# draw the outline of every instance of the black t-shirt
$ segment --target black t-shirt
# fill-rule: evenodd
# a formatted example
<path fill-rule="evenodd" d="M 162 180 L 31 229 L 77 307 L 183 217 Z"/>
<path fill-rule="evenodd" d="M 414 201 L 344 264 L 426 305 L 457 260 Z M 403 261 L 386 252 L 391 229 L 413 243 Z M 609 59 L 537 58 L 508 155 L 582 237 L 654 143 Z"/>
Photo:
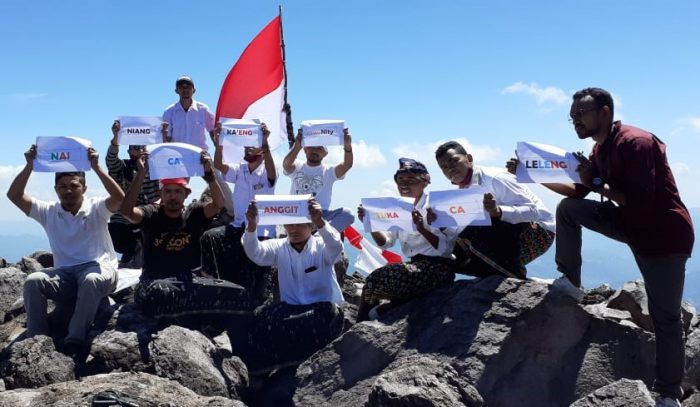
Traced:
<path fill-rule="evenodd" d="M 178 218 L 167 217 L 163 208 L 155 205 L 147 205 L 139 207 L 143 212 L 143 219 L 140 225 L 143 237 L 143 247 L 144 261 L 142 279 L 156 279 L 176 276 L 191 271 L 201 265 L 200 252 L 200 238 L 203 227 L 210 221 L 204 216 L 204 206 L 195 204 L 191 206 Z"/>

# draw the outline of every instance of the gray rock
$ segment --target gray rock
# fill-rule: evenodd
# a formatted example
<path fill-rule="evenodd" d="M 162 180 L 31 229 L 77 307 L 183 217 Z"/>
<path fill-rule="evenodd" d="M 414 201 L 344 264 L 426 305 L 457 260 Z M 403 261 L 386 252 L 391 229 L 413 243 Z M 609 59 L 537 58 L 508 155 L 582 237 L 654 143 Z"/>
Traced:
<path fill-rule="evenodd" d="M 353 304 L 357 306 L 360 302 L 361 292 L 364 285 L 364 279 L 361 274 L 355 272 L 351 275 L 345 275 L 344 281 L 342 286 L 341 286 L 344 298 L 347 303 Z"/>
<path fill-rule="evenodd" d="M 147 342 L 140 341 L 139 336 L 136 332 L 105 331 L 94 338 L 91 345 L 90 352 L 91 359 L 89 363 L 92 371 L 103 372 L 105 373 L 117 371 L 147 371 L 153 367 L 148 357 L 147 350 Z"/>
<path fill-rule="evenodd" d="M 35 259 L 27 256 L 23 256 L 17 265 L 24 273 L 29 274 L 38 271 L 42 270 L 44 267 Z"/>
<path fill-rule="evenodd" d="M 217 363 L 225 380 L 228 387 L 229 397 L 233 399 L 242 399 L 247 395 L 249 384 L 249 379 L 247 367 L 239 357 L 223 354 L 226 356 L 217 360 Z"/>
<path fill-rule="evenodd" d="M 686 346 L 685 351 L 686 357 L 684 381 L 683 384 L 684 389 L 690 389 L 700 387 L 700 330 L 696 329 L 689 334 L 686 338 Z"/>
<path fill-rule="evenodd" d="M 4 258 L 0 257 L 0 268 L 4 268 L 8 266 L 8 264 L 6 260 Z"/>
<path fill-rule="evenodd" d="M 691 395 L 687 399 L 683 400 L 682 405 L 684 407 L 700 407 L 700 393 L 696 392 Z"/>
<path fill-rule="evenodd" d="M 631 406 L 640 407 L 655 407 L 655 402 L 646 386 L 642 381 L 638 380 L 621 379 L 621 380 L 611 383 L 576 401 L 569 407 L 627 407 Z"/>
<path fill-rule="evenodd" d="M 599 303 L 606 302 L 615 292 L 615 290 L 611 288 L 611 286 L 607 284 L 603 284 L 595 288 L 587 290 L 581 302 L 584 305 L 598 304 Z"/>
<path fill-rule="evenodd" d="M 0 392 L 0 406 L 27 407 L 33 406 L 50 407 L 89 406 L 97 394 L 116 396 L 120 399 L 142 407 L 154 406 L 163 407 L 246 407 L 242 402 L 221 397 L 206 397 L 199 395 L 176 382 L 145 373 L 115 373 L 90 376 L 80 381 L 72 381 L 59 383 L 33 390 L 24 389 Z"/>
<path fill-rule="evenodd" d="M 426 356 L 419 356 L 411 363 L 378 377 L 372 387 L 366 407 L 396 406 L 433 406 L 456 407 L 460 406 L 479 407 L 483 405 L 483 400 L 476 389 L 468 383 L 449 365 L 442 364 Z"/>
<path fill-rule="evenodd" d="M 39 250 L 41 251 L 36 251 L 32 253 L 29 257 L 39 262 L 43 268 L 48 268 L 54 266 L 53 256 L 51 252 L 47 251 L 43 251 Z"/>
<path fill-rule="evenodd" d="M 599 388 L 623 377 L 639 379 L 650 385 L 654 377 L 654 336 L 642 330 L 624 326 L 612 320 L 596 318 L 569 298 L 549 293 L 549 285 L 540 282 L 491 277 L 457 282 L 451 287 L 441 289 L 396 308 L 374 321 L 357 324 L 347 332 L 303 363 L 297 370 L 298 387 L 293 398 L 297 405 L 363 405 L 374 391 L 378 397 L 380 391 L 374 387 L 379 378 L 393 377 L 414 363 L 417 354 L 427 355 L 438 363 L 451 366 L 465 383 L 474 387 L 486 405 L 502 406 L 521 405 L 566 405 Z"/>
<path fill-rule="evenodd" d="M 201 395 L 226 397 L 235 396 L 240 393 L 238 388 L 232 396 L 228 384 L 233 381 L 234 388 L 242 383 L 247 384 L 247 371 L 239 372 L 238 377 L 232 372 L 243 364 L 235 361 L 223 363 L 223 359 L 217 365 L 217 350 L 213 343 L 203 334 L 177 326 L 171 326 L 157 333 L 153 340 L 149 345 L 150 355 L 155 367 L 156 374 L 176 381 Z M 218 365 L 225 369 L 226 373 L 225 377 Z M 245 381 L 240 377 L 246 377 Z"/>
<path fill-rule="evenodd" d="M 3 364 L 2 376 L 8 389 L 23 388 L 36 388 L 51 384 L 75 379 L 75 364 L 72 359 L 56 351 L 52 339 L 46 336 L 41 335 L 12 344 L 8 349 L 9 357 Z"/>
<path fill-rule="evenodd" d="M 647 297 L 643 281 L 637 279 L 637 281 L 625 283 L 622 288 L 615 293 L 610 299 L 608 303 L 609 308 L 628 311 L 632 317 L 632 321 L 637 325 L 650 332 L 654 332 L 653 323 L 649 314 Z"/>
<path fill-rule="evenodd" d="M 6 268 L 0 268 L 0 324 L 6 320 L 6 313 L 10 312 L 13 308 L 18 299 L 22 298 L 24 282 L 26 279 L 26 274 L 14 267 L 10 267 Z"/>

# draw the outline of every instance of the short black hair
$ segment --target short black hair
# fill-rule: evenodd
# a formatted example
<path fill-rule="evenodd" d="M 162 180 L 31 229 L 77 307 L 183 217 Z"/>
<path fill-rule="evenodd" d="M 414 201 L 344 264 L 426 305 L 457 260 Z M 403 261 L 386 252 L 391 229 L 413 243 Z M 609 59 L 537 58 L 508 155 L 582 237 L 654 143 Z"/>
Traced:
<path fill-rule="evenodd" d="M 436 160 L 441 159 L 439 158 L 446 154 L 449 149 L 454 149 L 456 153 L 467 155 L 467 152 L 463 146 L 459 143 L 455 141 L 449 141 L 444 143 L 437 148 L 435 152 L 435 156 Z"/>
<path fill-rule="evenodd" d="M 80 183 L 84 186 L 86 185 L 85 176 L 85 172 L 81 171 L 77 171 L 75 172 L 59 172 L 55 173 L 55 185 L 57 185 L 60 178 L 64 177 L 65 176 L 76 177 L 76 175 L 79 179 Z"/>
<path fill-rule="evenodd" d="M 577 91 L 573 96 L 573 101 L 576 101 L 586 96 L 591 96 L 593 99 L 599 111 L 605 106 L 608 106 L 612 117 L 614 117 L 614 104 L 612 96 L 609 92 L 601 88 L 591 87 Z"/>

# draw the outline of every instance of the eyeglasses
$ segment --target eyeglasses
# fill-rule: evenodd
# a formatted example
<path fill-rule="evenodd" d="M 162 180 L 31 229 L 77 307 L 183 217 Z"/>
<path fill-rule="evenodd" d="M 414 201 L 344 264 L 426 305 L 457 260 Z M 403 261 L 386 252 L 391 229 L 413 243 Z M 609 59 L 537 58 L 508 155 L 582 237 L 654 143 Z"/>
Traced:
<path fill-rule="evenodd" d="M 594 110 L 598 110 L 598 107 L 590 107 L 592 108 L 585 109 L 581 108 L 576 111 L 573 114 L 572 113 L 568 119 L 569 122 L 572 123 L 576 120 L 583 116 L 584 114 Z"/>

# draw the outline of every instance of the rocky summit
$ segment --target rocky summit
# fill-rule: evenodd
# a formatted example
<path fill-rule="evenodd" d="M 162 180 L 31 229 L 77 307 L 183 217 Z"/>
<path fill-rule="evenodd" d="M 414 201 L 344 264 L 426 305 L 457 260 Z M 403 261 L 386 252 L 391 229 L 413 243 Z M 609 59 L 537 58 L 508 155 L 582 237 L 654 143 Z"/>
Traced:
<path fill-rule="evenodd" d="M 56 349 L 64 320 L 57 309 L 52 312 L 53 337 L 23 338 L 22 284 L 27 275 L 48 262 L 46 253 L 36 253 L 0 270 L 0 375 L 0 406 L 136 405 L 141 406 L 555 406 L 654 406 L 654 394 L 649 392 L 654 376 L 654 340 L 642 281 L 630 282 L 617 291 L 605 285 L 588 291 L 580 303 L 552 288 L 549 282 L 492 277 L 457 281 L 451 286 L 380 313 L 378 319 L 354 325 L 355 302 L 363 281 L 359 275 L 348 276 L 344 284 L 346 329 L 340 337 L 296 367 L 281 369 L 264 377 L 251 376 L 225 332 L 205 329 L 194 330 L 175 325 L 168 326 L 148 318 L 122 294 L 100 309 L 92 332 L 89 353 L 77 358 L 66 357 Z M 683 314 L 687 338 L 684 406 L 700 406 L 697 388 L 700 381 L 700 329 L 694 308 L 686 303 Z"/>

